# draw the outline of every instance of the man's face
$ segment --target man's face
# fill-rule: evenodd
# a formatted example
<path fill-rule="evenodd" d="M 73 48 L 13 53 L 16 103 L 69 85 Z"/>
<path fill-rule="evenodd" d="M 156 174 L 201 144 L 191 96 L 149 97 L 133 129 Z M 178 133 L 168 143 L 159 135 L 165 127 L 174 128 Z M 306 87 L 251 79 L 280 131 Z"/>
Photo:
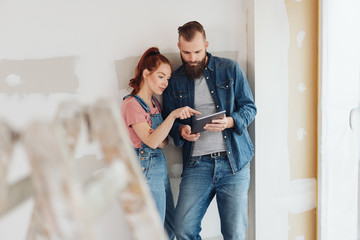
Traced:
<path fill-rule="evenodd" d="M 204 39 L 201 33 L 197 33 L 191 41 L 187 41 L 181 37 L 180 37 L 178 45 L 181 54 L 181 58 L 183 62 L 185 69 L 185 73 L 189 78 L 194 79 L 198 78 L 202 76 L 207 63 L 207 59 L 206 50 L 208 46 L 208 42 Z"/>

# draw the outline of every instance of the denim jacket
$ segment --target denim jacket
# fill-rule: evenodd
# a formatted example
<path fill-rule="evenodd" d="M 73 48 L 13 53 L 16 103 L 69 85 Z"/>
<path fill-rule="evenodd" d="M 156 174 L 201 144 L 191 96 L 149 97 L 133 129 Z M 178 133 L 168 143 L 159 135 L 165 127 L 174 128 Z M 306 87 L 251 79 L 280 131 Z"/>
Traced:
<path fill-rule="evenodd" d="M 226 148 L 228 157 L 233 174 L 239 171 L 253 158 L 254 148 L 248 133 L 247 128 L 254 118 L 257 111 L 250 88 L 245 75 L 237 62 L 229 59 L 212 56 L 210 53 L 207 53 L 208 59 L 208 64 L 204 72 L 204 76 L 206 80 L 217 111 L 226 110 L 226 116 L 231 116 L 234 121 L 234 127 L 223 130 L 222 133 Z M 173 72 L 167 88 L 163 94 L 163 114 L 164 120 L 174 109 L 187 106 L 194 108 L 194 81 L 188 78 L 185 74 L 183 65 Z M 185 169 L 192 155 L 193 143 L 182 138 L 179 132 L 180 125 L 188 125 L 192 126 L 192 121 L 194 121 L 194 117 L 182 120 L 177 118 L 171 130 L 170 134 L 176 146 L 182 147 L 183 159 L 183 169 Z"/>

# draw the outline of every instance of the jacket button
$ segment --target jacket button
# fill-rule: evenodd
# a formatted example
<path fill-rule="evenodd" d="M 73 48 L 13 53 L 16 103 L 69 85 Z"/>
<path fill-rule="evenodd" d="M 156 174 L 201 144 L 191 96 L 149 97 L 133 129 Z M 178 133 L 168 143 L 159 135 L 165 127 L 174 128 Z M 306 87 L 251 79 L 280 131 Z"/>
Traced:
<path fill-rule="evenodd" d="M 226 136 L 223 137 L 226 139 Z"/>
<path fill-rule="evenodd" d="M 142 167 L 142 171 L 145 171 L 147 169 L 144 167 Z"/>
<path fill-rule="evenodd" d="M 141 160 L 144 160 L 144 157 L 141 157 Z"/>
<path fill-rule="evenodd" d="M 211 91 L 211 93 L 214 93 L 214 91 Z"/>
<path fill-rule="evenodd" d="M 145 151 L 140 151 L 141 154 L 145 153 L 143 152 Z"/>

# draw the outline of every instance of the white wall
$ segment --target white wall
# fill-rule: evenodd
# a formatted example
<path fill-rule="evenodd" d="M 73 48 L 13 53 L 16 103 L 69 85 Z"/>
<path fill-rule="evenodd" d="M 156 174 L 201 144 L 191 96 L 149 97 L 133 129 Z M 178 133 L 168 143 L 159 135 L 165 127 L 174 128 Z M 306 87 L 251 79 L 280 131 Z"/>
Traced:
<path fill-rule="evenodd" d="M 359 130 L 360 122 L 354 122 L 351 129 L 351 110 L 360 107 L 360 29 L 353 25 L 360 23 L 360 2 L 356 0 L 341 2 L 333 0 L 320 1 L 321 11 L 320 52 L 320 85 L 319 126 L 320 143 L 319 160 L 320 165 L 319 174 L 319 233 L 318 237 L 322 240 L 349 239 L 359 239 L 358 215 L 359 203 L 358 193 L 359 189 L 359 163 L 360 157 L 359 146 L 360 134 Z"/>
<path fill-rule="evenodd" d="M 98 0 L 54 1 L 36 0 L 32 1 L 20 0 L 5 0 L 0 2 L 0 119 L 6 119 L 15 129 L 22 130 L 33 120 L 50 121 L 53 117 L 58 103 L 68 98 L 76 98 L 85 104 L 91 103 L 101 97 L 116 97 L 119 101 L 126 92 L 127 82 L 131 75 L 139 56 L 149 47 L 158 46 L 161 52 L 167 54 L 173 58 L 178 55 L 177 43 L 177 27 L 190 20 L 196 20 L 204 25 L 210 43 L 209 51 L 238 58 L 246 71 L 245 29 L 244 25 L 245 13 L 244 1 L 230 0 L 225 2 L 213 0 L 190 1 L 186 0 L 179 2 L 160 0 L 155 1 L 137 0 L 124 2 L 112 0 L 102 1 Z M 34 201 L 30 200 L 0 219 L 0 239 L 25 239 L 28 224 Z M 13 182 L 29 173 L 29 168 L 23 152 L 19 150 L 15 153 L 8 181 Z M 212 205 L 204 221 L 203 237 L 213 237 L 220 235 L 216 208 Z M 174 192 L 176 196 L 180 171 L 178 151 L 169 146 L 166 153 L 171 163 L 169 167 L 172 178 Z M 121 220 L 112 221 L 112 230 L 123 231 Z M 110 228 L 105 219 L 99 228 Z"/>
<path fill-rule="evenodd" d="M 285 188 L 284 184 L 288 183 L 290 178 L 287 142 L 287 135 L 288 115 L 287 111 L 288 97 L 288 70 L 287 66 L 288 54 L 287 49 L 289 45 L 289 29 L 287 16 L 285 6 L 281 5 L 280 1 L 255 1 L 255 42 L 255 86 L 256 102 L 258 109 L 258 114 L 255 121 L 256 127 L 255 135 L 256 139 L 256 186 L 255 190 L 256 202 L 256 239 L 267 239 L 269 235 L 274 239 L 287 239 L 287 230 L 282 227 L 288 223 L 287 219 L 288 209 L 284 209 L 285 207 L 282 202 L 277 201 L 276 195 L 281 193 L 280 189 Z M 266 92 L 270 89 L 276 89 L 276 93 L 272 97 L 271 102 Z M 272 57 L 276 57 L 276 66 L 271 64 Z M 276 114 L 274 114 L 274 106 L 278 106 Z M 277 26 L 272 29 L 268 26 Z M 261 134 L 264 132 L 268 134 Z"/>

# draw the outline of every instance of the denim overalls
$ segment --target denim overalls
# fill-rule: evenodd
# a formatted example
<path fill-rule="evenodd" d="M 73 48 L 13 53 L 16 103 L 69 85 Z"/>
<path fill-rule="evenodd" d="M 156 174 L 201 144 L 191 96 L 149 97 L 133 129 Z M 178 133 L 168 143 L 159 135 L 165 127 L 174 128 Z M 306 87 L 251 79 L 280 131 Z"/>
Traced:
<path fill-rule="evenodd" d="M 135 148 L 142 170 L 155 202 L 162 221 L 164 222 L 164 225 L 170 239 L 174 239 L 174 227 L 173 223 L 174 215 L 174 202 L 170 184 L 166 160 L 161 148 L 152 149 L 143 142 L 141 148 Z M 150 118 L 152 123 L 152 129 L 154 130 L 164 121 L 160 113 L 157 114 L 150 114 Z M 150 112 L 150 108 L 139 96 L 135 95 L 133 96 L 146 112 L 148 113 Z M 160 112 L 160 108 L 157 102 L 153 97 L 152 100 Z M 126 95 L 123 99 L 130 97 L 130 95 Z"/>

